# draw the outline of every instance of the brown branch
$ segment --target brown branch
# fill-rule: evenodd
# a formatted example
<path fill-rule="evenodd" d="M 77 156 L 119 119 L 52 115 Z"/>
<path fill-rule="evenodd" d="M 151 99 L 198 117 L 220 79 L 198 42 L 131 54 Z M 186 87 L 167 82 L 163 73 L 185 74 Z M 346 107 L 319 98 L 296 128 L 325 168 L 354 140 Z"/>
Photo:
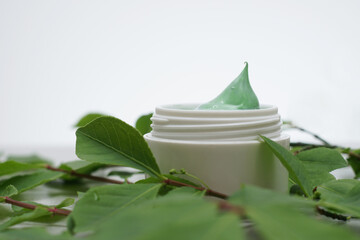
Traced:
<path fill-rule="evenodd" d="M 36 205 L 23 202 L 12 199 L 8 197 L 0 197 L 1 198 L 3 198 L 5 202 L 10 204 L 24 208 L 30 209 L 33 210 L 37 207 Z M 55 214 L 62 215 L 66 216 L 70 214 L 72 212 L 69 210 L 64 209 L 60 209 L 53 207 L 55 208 L 45 208 L 50 212 L 51 212 Z"/>
<path fill-rule="evenodd" d="M 66 170 L 58 168 L 55 168 L 49 165 L 46 165 L 45 168 L 52 171 L 62 172 L 73 176 L 89 179 L 91 180 L 103 182 L 117 184 L 122 184 L 125 182 L 107 178 L 90 175 L 86 174 L 82 174 L 77 172 L 73 170 Z M 126 182 L 129 183 L 131 182 Z"/>
<path fill-rule="evenodd" d="M 73 170 L 66 170 L 58 168 L 55 168 L 49 165 L 46 165 L 45 168 L 52 171 L 62 172 L 70 175 L 93 180 L 98 181 L 109 183 L 118 184 L 124 184 L 124 182 L 107 178 L 99 177 L 86 174 L 82 174 L 77 172 Z M 206 191 L 206 195 L 211 196 L 217 197 L 223 199 L 229 198 L 228 197 L 228 196 L 222 193 L 203 187 L 199 187 L 188 184 L 173 180 L 169 179 L 167 179 L 163 181 L 163 183 L 174 186 L 181 187 L 190 187 L 196 189 L 200 191 Z M 127 181 L 128 184 L 132 184 L 131 182 Z"/>
<path fill-rule="evenodd" d="M 223 211 L 231 212 L 241 217 L 242 218 L 246 218 L 246 213 L 244 208 L 240 206 L 234 205 L 226 201 L 221 201 L 219 202 L 218 203 L 218 208 Z"/>
<path fill-rule="evenodd" d="M 227 199 L 228 197 L 227 195 L 213 190 L 202 187 L 199 187 L 184 183 L 170 179 L 165 179 L 167 180 L 162 181 L 166 184 L 179 187 L 190 187 L 196 189 L 200 191 L 205 191 L 205 194 L 209 196 L 217 197 L 223 199 Z"/>
<path fill-rule="evenodd" d="M 316 206 L 316 211 L 321 215 L 325 215 L 323 216 L 329 217 L 333 219 L 341 220 L 342 221 L 346 221 L 350 219 L 351 218 L 343 215 L 342 215 L 332 212 L 330 212 L 324 209 L 319 207 L 320 206 Z"/>

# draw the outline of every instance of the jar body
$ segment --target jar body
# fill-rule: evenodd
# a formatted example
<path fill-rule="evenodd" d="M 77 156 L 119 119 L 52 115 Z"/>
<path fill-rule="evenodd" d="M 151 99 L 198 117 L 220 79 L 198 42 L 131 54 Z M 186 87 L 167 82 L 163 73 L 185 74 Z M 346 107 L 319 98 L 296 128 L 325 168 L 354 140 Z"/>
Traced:
<path fill-rule="evenodd" d="M 236 124 L 232 121 L 225 124 L 217 122 L 216 118 L 224 120 L 229 119 L 236 119 L 231 116 L 227 118 L 217 112 L 214 117 L 216 123 L 208 124 L 208 120 L 213 116 L 202 112 L 206 118 L 192 115 L 192 113 L 184 112 L 185 118 L 181 113 L 180 109 L 180 116 L 175 118 L 160 111 L 154 113 L 154 135 L 150 133 L 144 136 L 152 151 L 162 172 L 166 173 L 171 169 L 179 169 L 183 168 L 188 172 L 202 179 L 210 188 L 230 195 L 240 188 L 242 184 L 249 184 L 284 192 L 288 189 L 288 175 L 286 170 L 264 142 L 257 140 L 259 134 L 263 135 L 269 134 L 272 140 L 287 148 L 289 147 L 289 137 L 280 133 L 274 136 L 274 132 L 278 132 L 278 130 L 268 131 L 262 134 L 261 131 L 271 128 L 275 123 L 270 126 L 251 123 L 251 129 L 247 126 L 239 125 L 239 120 L 241 123 L 241 117 L 237 116 Z M 260 129 L 260 133 L 255 135 L 255 140 L 250 139 L 249 135 L 241 135 L 235 136 L 232 132 L 249 132 L 258 131 L 255 129 Z M 183 139 L 189 128 L 194 129 L 189 139 Z M 156 133 L 157 129 L 166 129 L 165 133 Z M 264 114 L 260 114 L 259 118 L 265 120 L 271 117 L 264 117 Z M 207 138 L 202 136 L 222 136 L 218 139 L 215 137 Z M 212 129 L 219 128 L 219 133 L 214 133 Z M 160 121 L 164 125 L 158 126 L 155 121 Z M 254 118 L 252 122 L 259 123 L 259 119 Z M 198 131 L 206 126 L 206 132 Z M 186 129 L 185 134 L 178 134 L 182 133 L 182 129 Z M 232 129 L 235 124 L 237 129 Z M 170 133 L 175 129 L 175 134 Z M 233 113 L 239 114 L 239 110 Z M 202 122 L 195 125 L 194 122 Z M 231 136 L 227 139 L 223 136 Z M 251 112 L 256 112 L 256 110 L 251 110 Z M 227 111 L 226 114 L 232 114 Z M 254 128 L 255 125 L 260 127 Z"/>

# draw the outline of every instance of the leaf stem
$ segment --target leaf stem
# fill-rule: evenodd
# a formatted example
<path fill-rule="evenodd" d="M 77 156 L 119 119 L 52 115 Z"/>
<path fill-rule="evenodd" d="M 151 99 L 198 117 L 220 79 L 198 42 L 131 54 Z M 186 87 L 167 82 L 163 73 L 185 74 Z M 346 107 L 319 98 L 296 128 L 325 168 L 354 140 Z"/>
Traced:
<path fill-rule="evenodd" d="M 11 198 L 7 197 L 0 197 L 1 198 L 3 198 L 5 202 L 10 204 L 24 208 L 30 209 L 33 210 L 39 206 L 36 205 L 27 203 L 15 200 Z M 69 210 L 64 209 L 60 209 L 53 207 L 55 208 L 45 208 L 50 212 L 51 212 L 55 214 L 62 215 L 66 216 L 70 214 L 72 212 Z"/>
<path fill-rule="evenodd" d="M 223 199 L 227 199 L 228 197 L 227 195 L 213 190 L 208 188 L 203 187 L 199 187 L 184 183 L 175 180 L 169 179 L 165 179 L 167 180 L 163 180 L 164 183 L 170 185 L 180 187 L 190 187 L 196 189 L 200 191 L 205 191 L 205 194 L 209 196 L 217 197 Z"/>
<path fill-rule="evenodd" d="M 301 127 L 295 125 L 291 123 L 288 123 L 289 127 L 290 128 L 298 130 L 308 134 L 312 136 L 324 144 L 324 145 L 331 146 L 331 144 L 323 138 L 316 134 L 308 130 Z"/>
<path fill-rule="evenodd" d="M 73 176 L 89 179 L 91 180 L 103 182 L 117 184 L 121 184 L 125 183 L 123 181 L 115 180 L 107 178 L 101 177 L 85 174 L 79 173 L 73 170 L 66 170 L 58 168 L 55 168 L 49 165 L 46 165 L 45 168 L 52 171 L 62 172 Z"/>

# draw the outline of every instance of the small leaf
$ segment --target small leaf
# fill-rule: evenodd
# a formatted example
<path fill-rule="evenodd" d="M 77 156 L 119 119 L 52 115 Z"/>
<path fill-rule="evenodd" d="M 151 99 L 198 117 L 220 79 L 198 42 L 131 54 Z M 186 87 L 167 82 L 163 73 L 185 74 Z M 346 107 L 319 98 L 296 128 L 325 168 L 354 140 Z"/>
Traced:
<path fill-rule="evenodd" d="M 151 118 L 153 115 L 153 113 L 148 113 L 150 114 L 143 115 L 137 119 L 135 126 L 138 131 L 143 135 L 152 131 L 151 124 L 152 123 Z"/>
<path fill-rule="evenodd" d="M 67 198 L 63 200 L 63 201 L 54 207 L 58 208 L 62 208 L 70 206 L 74 204 L 75 203 L 75 199 L 73 198 Z"/>
<path fill-rule="evenodd" d="M 61 164 L 60 167 L 62 169 L 69 170 L 73 170 L 80 173 L 89 173 L 97 170 L 100 168 L 106 166 L 103 164 L 93 163 L 81 160 L 74 160 L 76 161 L 71 161 Z"/>
<path fill-rule="evenodd" d="M 59 168 L 62 169 L 69 171 L 73 170 L 77 172 L 78 173 L 84 174 L 88 174 L 92 173 L 105 166 L 104 164 L 94 163 L 81 160 L 74 160 L 76 161 L 72 161 L 61 164 Z M 80 178 L 72 175 L 67 174 L 62 177 L 64 180 L 69 181 L 77 180 Z"/>
<path fill-rule="evenodd" d="M 77 202 L 71 215 L 75 226 L 74 231 L 78 232 L 91 230 L 99 224 L 114 215 L 119 214 L 122 210 L 131 205 L 138 204 L 144 201 L 155 198 L 159 189 L 162 184 L 126 184 L 124 185 L 109 185 L 92 188 L 84 194 L 81 199 Z"/>
<path fill-rule="evenodd" d="M 25 221 L 31 221 L 41 217 L 50 215 L 53 214 L 46 209 L 47 208 L 37 207 L 35 210 L 28 212 L 18 216 L 12 217 L 11 219 L 4 223 L 0 225 L 0 231 L 5 229 L 16 224 L 18 224 Z"/>
<path fill-rule="evenodd" d="M 6 189 L 8 185 L 12 185 L 17 189 L 19 193 L 23 192 L 38 186 L 53 180 L 60 178 L 63 174 L 64 173 L 50 171 L 44 169 L 40 169 L 34 173 L 26 175 L 17 176 L 4 180 L 0 182 L 0 196 L 6 192 Z"/>
<path fill-rule="evenodd" d="M 77 190 L 78 200 L 82 198 L 85 194 L 85 192 L 82 192 L 78 191 Z"/>
<path fill-rule="evenodd" d="M 163 178 L 160 173 L 159 167 L 156 163 L 155 159 L 147 144 L 138 131 L 129 125 L 122 121 L 113 117 L 99 117 L 85 126 L 80 128 L 76 132 L 77 139 L 76 142 L 76 153 L 79 158 L 87 161 L 106 164 L 127 166 L 141 170 L 153 177 Z"/>
<path fill-rule="evenodd" d="M 17 195 L 18 194 L 18 190 L 12 185 L 8 185 L 2 193 L 1 196 L 5 196 L 9 197 L 13 195 Z"/>
<path fill-rule="evenodd" d="M 75 127 L 82 127 L 86 125 L 92 121 L 100 117 L 105 116 L 104 114 L 98 113 L 90 113 L 86 115 L 81 118 L 75 125 Z"/>

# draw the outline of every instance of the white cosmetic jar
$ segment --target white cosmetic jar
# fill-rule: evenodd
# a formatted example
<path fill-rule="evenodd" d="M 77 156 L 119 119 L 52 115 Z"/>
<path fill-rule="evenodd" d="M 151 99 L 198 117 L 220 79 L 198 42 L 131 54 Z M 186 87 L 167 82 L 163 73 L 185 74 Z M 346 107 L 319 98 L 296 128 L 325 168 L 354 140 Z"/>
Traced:
<path fill-rule="evenodd" d="M 288 185 L 288 173 L 276 157 L 260 139 L 259 135 L 265 136 L 289 149 L 289 136 L 282 134 L 281 129 L 282 124 L 277 107 L 269 105 L 261 105 L 259 109 L 241 110 L 194 110 L 200 104 L 177 104 L 156 107 L 152 120 L 152 131 L 144 136 L 157 161 L 161 171 L 166 174 L 170 169 L 179 169 L 183 168 L 188 172 L 202 179 L 211 189 L 228 194 L 233 193 L 240 188 L 242 184 L 250 184 L 279 191 L 286 192 Z"/>

